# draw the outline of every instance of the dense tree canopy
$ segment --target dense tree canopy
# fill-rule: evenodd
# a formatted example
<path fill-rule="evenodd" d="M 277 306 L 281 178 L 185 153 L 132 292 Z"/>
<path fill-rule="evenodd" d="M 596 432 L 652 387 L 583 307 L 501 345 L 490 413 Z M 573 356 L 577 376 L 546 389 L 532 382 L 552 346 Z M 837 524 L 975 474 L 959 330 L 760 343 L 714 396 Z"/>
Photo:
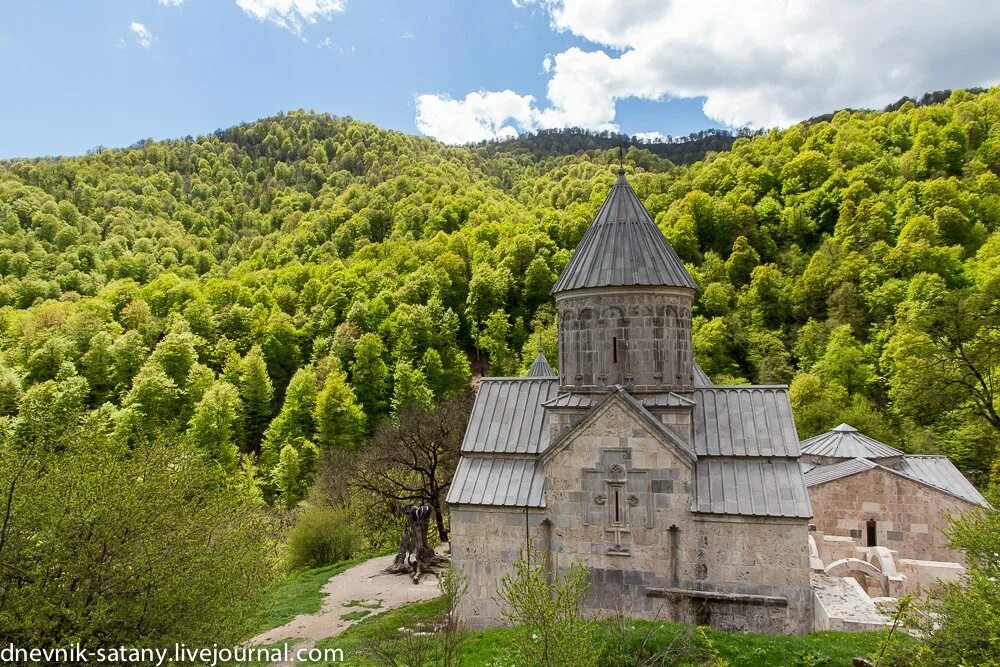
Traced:
<path fill-rule="evenodd" d="M 121 443 L 182 442 L 202 451 L 230 474 L 250 475 L 268 501 L 298 502 L 324 449 L 355 449 L 382 420 L 408 405 L 427 405 L 464 389 L 473 370 L 510 374 L 525 368 L 540 345 L 555 365 L 554 322 L 548 291 L 613 182 L 618 150 L 601 148 L 574 153 L 501 150 L 496 146 L 450 147 L 347 119 L 297 111 L 195 139 L 155 142 L 75 157 L 0 163 L 0 410 L 11 430 L 27 421 L 44 430 L 47 412 L 28 414 L 46 383 L 77 376 L 87 412 L 106 420 Z M 632 184 L 699 284 L 694 330 L 697 359 L 719 382 L 789 383 L 802 437 L 846 421 L 909 451 L 944 451 L 983 484 L 994 466 L 1000 423 L 992 382 L 998 366 L 996 287 L 1000 280 L 1000 89 L 976 94 L 957 90 L 942 102 L 920 106 L 907 102 L 890 112 L 847 112 L 732 142 L 731 148 L 680 168 L 636 145 L 624 155 Z"/>

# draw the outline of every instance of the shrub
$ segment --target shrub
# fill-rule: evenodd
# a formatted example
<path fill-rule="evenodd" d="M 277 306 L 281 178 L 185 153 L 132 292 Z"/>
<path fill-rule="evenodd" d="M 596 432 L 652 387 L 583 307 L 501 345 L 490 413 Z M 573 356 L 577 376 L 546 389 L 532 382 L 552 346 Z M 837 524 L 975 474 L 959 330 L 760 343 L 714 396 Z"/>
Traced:
<path fill-rule="evenodd" d="M 925 610 L 927 616 L 922 628 L 927 638 L 927 654 L 923 656 L 925 665 L 1000 665 L 1000 560 L 1000 514 L 993 510 L 977 509 L 965 513 L 954 520 L 948 531 L 951 546 L 965 553 L 967 571 L 960 581 L 945 584 L 935 591 Z M 1000 494 L 993 492 L 987 498 L 995 508 L 1000 502 Z"/>
<path fill-rule="evenodd" d="M 360 536 L 346 509 L 341 507 L 335 508 L 313 506 L 305 509 L 300 515 L 289 535 L 286 547 L 288 564 L 291 569 L 329 565 L 349 558 L 358 550 Z"/>
<path fill-rule="evenodd" d="M 500 580 L 495 599 L 505 620 L 515 627 L 515 632 L 520 635 L 512 650 L 519 665 L 550 667 L 579 667 L 596 666 L 601 652 L 595 623 L 583 615 L 583 602 L 589 589 L 589 570 L 579 562 L 564 571 L 547 572 L 545 565 L 530 565 L 542 562 L 537 552 L 531 552 L 531 558 L 526 558 L 524 554 L 513 565 L 513 572 L 504 575 Z"/>
<path fill-rule="evenodd" d="M 182 641 L 191 645 L 240 642 L 260 624 L 260 610 L 274 574 L 272 525 L 251 486 L 226 480 L 216 464 L 199 451 L 184 444 L 144 443 L 128 450 L 90 419 L 62 431 L 50 450 L 23 448 L 0 435 L 0 489 L 12 499 L 9 522 L 0 510 L 0 645 L 59 647 L 79 642 L 85 646 L 165 646 Z"/>

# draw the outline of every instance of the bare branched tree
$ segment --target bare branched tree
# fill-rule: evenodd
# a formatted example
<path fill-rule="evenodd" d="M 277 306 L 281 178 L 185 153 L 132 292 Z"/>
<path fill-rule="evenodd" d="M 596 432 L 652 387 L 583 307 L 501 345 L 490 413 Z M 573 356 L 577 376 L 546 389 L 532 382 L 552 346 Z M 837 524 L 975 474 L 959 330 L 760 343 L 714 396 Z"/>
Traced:
<path fill-rule="evenodd" d="M 431 408 L 417 407 L 407 408 L 394 418 L 378 427 L 367 446 L 363 448 L 353 482 L 361 488 L 394 503 L 410 505 L 426 505 L 431 508 L 439 539 L 447 542 L 448 532 L 445 521 L 444 502 L 457 465 L 460 446 L 471 407 L 472 397 L 469 392 L 444 400 Z"/>

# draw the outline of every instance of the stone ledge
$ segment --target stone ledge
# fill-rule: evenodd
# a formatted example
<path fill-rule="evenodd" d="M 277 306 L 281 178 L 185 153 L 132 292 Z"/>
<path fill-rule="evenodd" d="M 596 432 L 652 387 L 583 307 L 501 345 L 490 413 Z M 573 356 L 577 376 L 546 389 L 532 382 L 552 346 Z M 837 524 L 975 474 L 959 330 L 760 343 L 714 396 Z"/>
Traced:
<path fill-rule="evenodd" d="M 649 588 L 646 592 L 646 597 L 665 598 L 687 598 L 718 602 L 749 604 L 760 606 L 774 606 L 787 607 L 789 601 L 785 597 L 735 593 L 676 588 Z"/>

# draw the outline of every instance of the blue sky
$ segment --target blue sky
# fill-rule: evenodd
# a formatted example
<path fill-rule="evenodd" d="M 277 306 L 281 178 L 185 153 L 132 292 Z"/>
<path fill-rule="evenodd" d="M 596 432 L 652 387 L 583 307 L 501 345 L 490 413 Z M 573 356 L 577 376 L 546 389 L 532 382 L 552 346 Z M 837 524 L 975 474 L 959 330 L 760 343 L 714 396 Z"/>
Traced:
<path fill-rule="evenodd" d="M 0 93 L 0 157 L 78 154 L 98 145 L 123 146 L 147 137 L 158 139 L 202 134 L 290 109 L 303 108 L 367 120 L 386 127 L 458 143 L 540 128 L 574 125 L 677 136 L 709 127 L 774 126 L 846 106 L 875 106 L 932 89 L 994 84 L 1000 68 L 1000 48 L 995 44 L 1000 10 L 966 1 L 912 3 L 906 16 L 886 3 L 863 3 L 838 12 L 819 5 L 766 0 L 738 5 L 707 1 L 575 0 L 385 1 L 327 0 L 0 0 L 0 60 L 5 64 Z"/>
<path fill-rule="evenodd" d="M 248 15 L 234 3 L 221 0 L 189 0 L 178 6 L 164 6 L 153 0 L 30 2 L 1 0 L 0 5 L 0 61 L 7 63 L 0 102 L 0 157 L 78 154 L 98 145 L 122 146 L 150 136 L 159 139 L 202 134 L 290 109 L 303 108 L 366 120 L 384 127 L 415 133 L 415 97 L 426 92 L 463 96 L 468 90 L 512 88 L 544 98 L 546 78 L 541 66 L 545 55 L 585 41 L 550 29 L 546 13 L 516 8 L 511 2 L 412 2 L 354 3 L 295 32 Z M 633 131 L 657 130 L 678 135 L 719 124 L 704 117 L 697 100 L 682 100 L 666 106 L 634 99 L 622 109 L 622 128 Z M 142 47 L 130 24 L 141 23 L 152 38 L 148 48 Z"/>

